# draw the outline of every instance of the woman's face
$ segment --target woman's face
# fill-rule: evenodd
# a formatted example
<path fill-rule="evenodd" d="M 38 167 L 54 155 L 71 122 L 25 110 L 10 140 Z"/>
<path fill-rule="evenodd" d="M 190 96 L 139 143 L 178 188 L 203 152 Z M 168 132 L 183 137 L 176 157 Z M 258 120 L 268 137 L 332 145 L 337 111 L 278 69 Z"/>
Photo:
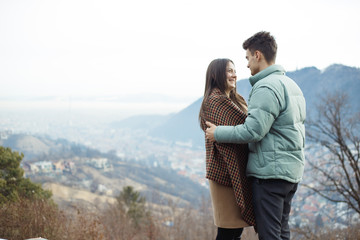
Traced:
<path fill-rule="evenodd" d="M 237 77 L 235 67 L 233 63 L 232 62 L 228 62 L 227 64 L 226 71 L 226 89 L 225 91 L 228 96 L 230 92 L 230 91 L 236 88 L 236 84 Z"/>

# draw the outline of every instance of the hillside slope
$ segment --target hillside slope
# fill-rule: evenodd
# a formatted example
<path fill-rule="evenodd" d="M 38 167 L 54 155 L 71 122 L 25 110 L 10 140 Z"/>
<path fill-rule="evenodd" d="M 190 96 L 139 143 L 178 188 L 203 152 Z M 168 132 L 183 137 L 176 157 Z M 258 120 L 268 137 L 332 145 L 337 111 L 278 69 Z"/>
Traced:
<path fill-rule="evenodd" d="M 180 175 L 174 170 L 158 167 L 150 167 L 143 164 L 128 161 L 109 153 L 106 154 L 94 149 L 91 149 L 82 145 L 71 143 L 63 139 L 59 140 L 52 140 L 44 136 L 33 136 L 21 134 L 15 134 L 10 136 L 7 140 L 0 141 L 0 145 L 11 148 L 15 151 L 22 152 L 26 151 L 32 158 L 23 160 L 22 164 L 28 164 L 46 161 L 54 164 L 63 161 L 71 162 L 74 166 L 74 171 L 60 172 L 54 169 L 48 172 L 26 172 L 28 176 L 34 181 L 40 183 L 57 183 L 72 188 L 80 190 L 88 191 L 95 194 L 104 194 L 110 197 L 116 197 L 125 186 L 132 186 L 138 191 L 150 199 L 155 192 L 159 196 L 158 200 L 171 199 L 181 204 L 187 202 L 191 202 L 197 204 L 200 200 L 202 195 L 206 193 L 206 189 L 188 178 Z M 91 159 L 106 159 L 112 167 L 107 170 L 101 169 L 91 164 Z M 39 151 L 44 149 L 48 151 Z"/>

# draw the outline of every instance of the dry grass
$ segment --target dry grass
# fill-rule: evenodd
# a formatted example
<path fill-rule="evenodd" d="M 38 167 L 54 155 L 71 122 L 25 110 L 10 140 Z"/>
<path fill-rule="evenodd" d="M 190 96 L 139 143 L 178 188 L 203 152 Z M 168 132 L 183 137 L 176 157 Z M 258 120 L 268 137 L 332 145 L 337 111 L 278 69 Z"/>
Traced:
<path fill-rule="evenodd" d="M 322 239 L 331 240 L 345 240 L 343 239 L 353 240 L 360 239 L 360 224 L 356 224 L 358 225 L 351 226 L 344 229 L 336 229 L 325 227 L 327 228 L 316 229 L 316 231 L 308 226 L 300 229 L 292 229 L 294 239 L 301 240 L 324 240 Z"/>
<path fill-rule="evenodd" d="M 61 210 L 51 202 L 42 200 L 22 200 L 18 202 L 5 204 L 0 207 L 0 238 L 12 240 L 23 240 L 28 238 L 41 237 L 53 240 L 103 240 L 107 239 L 114 240 L 172 240 L 215 239 L 216 235 L 216 228 L 213 223 L 212 211 L 208 202 L 204 201 L 200 210 L 196 210 L 189 206 L 180 208 L 176 204 L 169 202 L 164 211 L 158 211 L 153 214 L 149 214 L 144 217 L 139 225 L 134 224 L 124 211 L 115 204 L 110 204 L 105 210 L 94 212 L 78 207 L 69 208 L 65 210 Z M 243 234 L 243 239 L 254 240 L 257 238 L 252 228 L 246 228 Z M 173 226 L 165 225 L 166 220 L 172 221 Z"/>
<path fill-rule="evenodd" d="M 0 207 L 0 237 L 2 238 L 14 240 L 21 240 L 33 237 L 45 237 L 54 240 L 61 239 L 60 236 L 65 229 L 63 223 L 67 218 L 60 212 L 55 205 L 50 202 L 43 200 L 21 200 L 14 203 L 6 203 Z"/>

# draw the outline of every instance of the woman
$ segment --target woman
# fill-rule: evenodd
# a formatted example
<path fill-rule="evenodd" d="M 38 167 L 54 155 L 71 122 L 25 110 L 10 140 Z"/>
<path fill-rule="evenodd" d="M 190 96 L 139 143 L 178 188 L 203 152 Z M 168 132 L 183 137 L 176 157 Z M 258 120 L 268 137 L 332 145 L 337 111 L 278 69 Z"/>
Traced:
<path fill-rule="evenodd" d="M 214 223 L 218 228 L 218 232 L 216 240 L 239 239 L 243 230 L 243 227 L 255 225 L 252 202 L 252 195 L 250 185 L 246 177 L 246 167 L 248 155 L 248 149 L 247 144 L 224 144 L 212 143 L 206 140 L 206 177 L 209 181 L 214 217 Z M 205 132 L 206 126 L 205 121 L 213 122 L 216 125 L 230 125 L 232 126 L 244 123 L 247 113 L 247 105 L 243 97 L 236 92 L 236 82 L 237 78 L 234 63 L 228 59 L 215 59 L 209 65 L 207 70 L 204 97 L 200 110 L 199 117 L 201 127 Z"/>

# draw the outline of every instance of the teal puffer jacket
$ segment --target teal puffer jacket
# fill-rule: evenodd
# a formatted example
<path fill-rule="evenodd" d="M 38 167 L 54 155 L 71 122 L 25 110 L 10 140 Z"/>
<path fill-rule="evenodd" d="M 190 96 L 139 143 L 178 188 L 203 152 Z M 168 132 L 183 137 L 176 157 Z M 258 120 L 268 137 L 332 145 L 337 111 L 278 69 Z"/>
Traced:
<path fill-rule="evenodd" d="M 297 183 L 301 180 L 304 169 L 304 158 L 305 128 L 304 123 L 306 116 L 306 103 L 302 91 L 294 81 L 285 75 L 284 69 L 279 65 L 272 65 L 253 76 L 249 78 L 252 88 L 249 98 L 248 115 L 244 124 L 236 126 L 218 126 L 215 131 L 215 138 L 218 143 L 249 143 L 249 158 L 247 168 L 247 176 L 251 176 L 263 179 L 282 179 L 290 182 Z"/>

